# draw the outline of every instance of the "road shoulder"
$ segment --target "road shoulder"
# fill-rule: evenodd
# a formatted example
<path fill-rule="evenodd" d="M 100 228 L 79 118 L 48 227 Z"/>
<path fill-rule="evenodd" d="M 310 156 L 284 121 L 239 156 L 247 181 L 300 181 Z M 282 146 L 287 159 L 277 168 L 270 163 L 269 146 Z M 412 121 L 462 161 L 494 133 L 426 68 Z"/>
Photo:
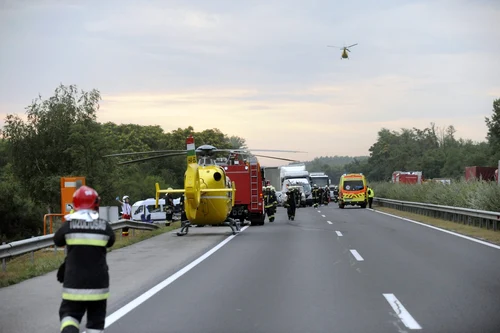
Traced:
<path fill-rule="evenodd" d="M 449 231 L 450 231 L 482 241 L 491 243 L 496 245 L 500 245 L 500 232 L 462 224 L 450 221 L 435 218 L 413 213 L 402 211 L 396 209 L 378 206 L 374 206 L 373 210 L 376 211 L 389 214 L 408 219 Z"/>

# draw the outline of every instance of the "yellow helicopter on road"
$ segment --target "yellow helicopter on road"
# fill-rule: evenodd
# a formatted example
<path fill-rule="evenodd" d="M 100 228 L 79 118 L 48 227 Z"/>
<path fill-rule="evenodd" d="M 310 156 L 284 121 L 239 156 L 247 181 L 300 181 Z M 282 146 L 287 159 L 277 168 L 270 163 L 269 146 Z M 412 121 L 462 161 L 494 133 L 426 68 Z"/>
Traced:
<path fill-rule="evenodd" d="M 340 48 L 338 49 L 343 50 L 341 55 L 341 59 L 349 59 L 347 51 L 348 52 L 352 52 L 348 49 L 355 46 L 359 44 L 356 43 L 349 46 L 340 47 L 336 46 L 332 46 L 328 45 L 327 47 L 331 47 Z"/>
<path fill-rule="evenodd" d="M 187 155 L 187 166 L 184 178 L 184 189 L 160 189 L 160 185 L 156 182 L 156 208 L 158 204 L 161 193 L 184 193 L 184 209 L 187 220 L 181 222 L 181 229 L 176 235 L 181 236 L 188 234 L 190 226 L 195 225 L 201 226 L 210 225 L 229 225 L 234 235 L 240 231 L 240 221 L 229 217 L 235 202 L 236 185 L 226 174 L 224 168 L 216 164 L 212 157 L 215 152 L 229 152 L 230 156 L 236 153 L 248 153 L 249 149 L 218 149 L 211 145 L 203 145 L 196 149 L 193 136 L 189 136 L 186 141 L 187 150 L 168 150 L 132 153 L 123 153 L 107 155 L 103 157 L 121 156 L 138 154 L 159 153 L 164 154 L 117 163 L 121 165 L 174 156 Z M 288 161 L 295 161 L 290 159 L 252 154 L 251 155 Z M 269 151 L 299 153 L 299 151 L 277 150 L 260 150 Z M 198 162 L 196 153 L 201 156 Z"/>

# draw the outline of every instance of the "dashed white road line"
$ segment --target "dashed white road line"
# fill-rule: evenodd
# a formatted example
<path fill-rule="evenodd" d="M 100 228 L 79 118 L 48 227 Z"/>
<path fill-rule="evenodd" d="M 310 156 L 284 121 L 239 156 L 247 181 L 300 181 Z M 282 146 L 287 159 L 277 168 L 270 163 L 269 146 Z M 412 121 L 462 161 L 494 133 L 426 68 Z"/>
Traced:
<path fill-rule="evenodd" d="M 356 259 L 356 260 L 360 261 L 364 261 L 364 260 L 361 256 L 356 250 L 352 249 L 350 251 L 352 254 Z"/>
<path fill-rule="evenodd" d="M 320 213 L 322 212 L 318 210 L 317 212 Z"/>
<path fill-rule="evenodd" d="M 124 306 L 113 313 L 106 317 L 105 322 L 105 328 L 109 327 L 112 324 L 127 314 L 131 311 L 136 308 L 160 291 L 185 274 L 193 268 L 202 262 L 238 235 L 232 235 L 226 238 L 210 250 L 186 266 L 169 277 L 141 295 Z M 245 226 L 240 230 L 243 231 L 249 227 Z"/>
<path fill-rule="evenodd" d="M 341 232 L 339 231 L 335 231 L 338 237 L 339 235 L 339 237 L 343 236 Z"/>
<path fill-rule="evenodd" d="M 327 221 L 328 224 L 333 224 L 331 221 Z"/>
<path fill-rule="evenodd" d="M 395 296 L 394 294 L 383 294 L 383 295 L 396 313 L 406 327 L 413 330 L 419 330 L 423 328 L 418 324 L 418 323 L 405 308 Z"/>
<path fill-rule="evenodd" d="M 327 217 L 324 215 L 322 215 L 322 217 Z"/>

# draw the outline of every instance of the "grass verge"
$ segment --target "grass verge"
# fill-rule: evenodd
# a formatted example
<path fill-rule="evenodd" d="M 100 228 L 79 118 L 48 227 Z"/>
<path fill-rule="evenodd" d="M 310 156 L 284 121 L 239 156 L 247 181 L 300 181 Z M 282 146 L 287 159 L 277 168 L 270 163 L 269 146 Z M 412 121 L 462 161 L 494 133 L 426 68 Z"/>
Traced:
<path fill-rule="evenodd" d="M 372 207 L 378 211 L 384 212 L 413 220 L 437 227 L 458 233 L 495 244 L 500 245 L 500 232 L 498 232 L 481 228 L 457 223 L 445 220 L 429 217 L 419 214 L 402 211 L 396 209 L 377 206 Z"/>
<path fill-rule="evenodd" d="M 32 253 L 16 257 L 7 261 L 7 268 L 6 272 L 0 271 L 0 288 L 15 284 L 31 278 L 39 276 L 55 270 L 60 266 L 64 259 L 65 255 L 62 249 L 55 251 L 52 247 L 34 252 L 32 264 Z M 167 227 L 163 226 L 157 230 L 152 231 L 142 230 L 137 230 L 129 229 L 129 237 L 121 237 L 121 231 L 116 231 L 116 241 L 114 245 L 108 252 L 131 245 L 149 238 L 171 231 L 180 227 L 180 222 L 176 222 Z"/>

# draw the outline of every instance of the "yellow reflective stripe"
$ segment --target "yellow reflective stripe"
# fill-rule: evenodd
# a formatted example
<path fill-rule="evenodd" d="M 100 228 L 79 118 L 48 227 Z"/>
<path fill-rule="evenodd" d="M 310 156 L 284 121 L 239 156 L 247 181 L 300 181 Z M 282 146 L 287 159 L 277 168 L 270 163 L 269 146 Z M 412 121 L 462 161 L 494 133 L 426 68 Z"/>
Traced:
<path fill-rule="evenodd" d="M 98 240 L 102 240 L 106 241 L 109 240 L 109 236 L 104 234 L 84 233 L 69 233 L 65 235 L 65 238 L 66 240 L 71 239 L 81 239 Z"/>
<path fill-rule="evenodd" d="M 66 300 L 79 301 L 94 301 L 107 299 L 109 296 L 109 288 L 97 289 L 81 289 L 67 288 L 63 288 L 62 298 Z"/>
<path fill-rule="evenodd" d="M 64 328 L 68 326 L 74 326 L 77 328 L 79 328 L 79 322 L 76 318 L 69 316 L 62 318 L 61 322 L 61 326 L 60 330 L 63 331 Z"/>
<path fill-rule="evenodd" d="M 100 294 L 80 295 L 76 294 L 62 293 L 62 298 L 66 300 L 77 301 L 93 301 L 104 300 L 108 298 L 109 297 L 109 293 Z"/>
<path fill-rule="evenodd" d="M 79 245 L 100 246 L 106 246 L 109 239 L 108 235 L 89 233 L 70 233 L 65 235 L 66 243 L 69 245 Z"/>
<path fill-rule="evenodd" d="M 102 247 L 106 246 L 108 241 L 97 240 L 79 239 L 72 239 L 66 241 L 67 245 L 79 245 L 98 246 L 102 246 Z"/>

